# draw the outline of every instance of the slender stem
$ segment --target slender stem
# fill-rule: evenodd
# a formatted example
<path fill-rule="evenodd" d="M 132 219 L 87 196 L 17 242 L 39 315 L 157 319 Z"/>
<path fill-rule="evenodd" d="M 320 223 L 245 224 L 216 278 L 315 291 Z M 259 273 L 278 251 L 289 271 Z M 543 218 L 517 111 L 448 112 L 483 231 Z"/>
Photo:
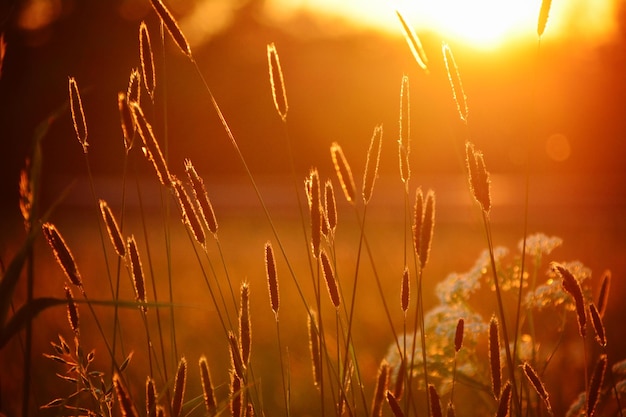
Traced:
<path fill-rule="evenodd" d="M 225 118 L 209 86 L 196 61 L 192 59 L 193 64 L 210 98 L 212 104 L 233 147 L 251 183 L 278 245 L 287 265 L 289 271 L 300 297 L 309 315 L 309 308 L 300 285 L 297 280 L 295 272 L 286 254 L 285 248 L 279 236 L 271 216 L 254 178 L 244 157 Z"/>
<path fill-rule="evenodd" d="M 25 334 L 24 353 L 23 380 L 22 391 L 23 389 L 22 406 L 22 416 L 30 415 L 29 411 L 31 380 L 32 356 L 32 320 L 29 320 L 26 329 Z M 34 264 L 34 250 L 32 244 L 28 251 L 27 260 L 27 304 L 33 301 L 33 292 L 35 283 Z"/>
<path fill-rule="evenodd" d="M 507 365 L 509 369 L 510 380 L 512 385 L 512 389 L 515 403 L 517 407 L 518 413 L 521 417 L 522 409 L 518 399 L 517 385 L 515 377 L 515 369 L 510 347 L 510 340 L 507 328 L 506 316 L 505 314 L 497 272 L 493 243 L 489 218 L 485 212 L 481 210 L 487 238 L 492 272 L 496 294 L 499 313 L 502 324 L 503 335 L 505 348 L 507 359 Z"/>
<path fill-rule="evenodd" d="M 286 381 L 285 374 L 284 363 L 282 355 L 282 346 L 280 328 L 278 316 L 278 313 L 276 313 L 275 318 L 278 344 L 279 358 L 282 384 L 283 388 L 283 393 L 286 416 L 290 417 L 290 401 L 289 392 Z"/>

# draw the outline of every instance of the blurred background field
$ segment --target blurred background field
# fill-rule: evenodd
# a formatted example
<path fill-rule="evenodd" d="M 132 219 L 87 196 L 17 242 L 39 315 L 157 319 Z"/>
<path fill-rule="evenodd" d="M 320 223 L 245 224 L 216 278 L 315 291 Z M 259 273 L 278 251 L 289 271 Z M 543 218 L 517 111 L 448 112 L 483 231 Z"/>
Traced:
<path fill-rule="evenodd" d="M 528 30 L 502 36 L 502 42 L 475 41 L 423 22 L 417 13 L 410 16 L 430 59 L 430 74 L 423 74 L 411 55 L 391 7 L 386 17 L 395 27 L 349 17 L 357 11 L 329 11 L 311 2 L 243 1 L 234 6 L 228 2 L 181 0 L 169 3 L 193 45 L 195 57 L 224 112 L 257 181 L 298 275 L 309 292 L 310 281 L 283 130 L 273 106 L 267 71 L 266 43 L 276 42 L 285 76 L 289 106 L 288 127 L 294 150 L 298 191 L 304 199 L 303 181 L 311 166 L 319 167 L 322 178 L 335 178 L 329 152 L 332 141 L 341 143 L 360 184 L 371 131 L 378 122 L 385 126 L 380 174 L 367 215 L 366 232 L 396 325 L 402 325 L 399 297 L 404 235 L 402 186 L 398 176 L 397 145 L 400 80 L 405 73 L 411 77 L 412 185 L 437 192 L 437 218 L 430 262 L 425 274 L 425 308 L 434 306 L 433 287 L 450 273 L 467 271 L 485 247 L 483 226 L 468 189 L 464 169 L 463 141 L 469 138 L 483 151 L 492 177 L 494 241 L 513 250 L 523 233 L 525 179 L 523 162 L 527 151 L 531 161 L 529 231 L 559 236 L 565 241 L 549 260 L 566 261 L 577 259 L 592 269 L 595 293 L 604 269 L 612 269 L 614 280 L 606 318 L 609 358 L 624 358 L 626 339 L 621 335 L 626 267 L 626 116 L 626 40 L 624 5 L 616 1 L 599 2 L 597 7 L 608 6 L 607 20 L 598 22 L 582 1 L 578 12 L 554 13 L 539 48 L 532 18 Z M 6 2 L 0 8 L 7 47 L 0 79 L 0 196 L 0 258 L 5 266 L 24 236 L 18 206 L 18 175 L 31 151 L 34 128 L 66 103 L 68 75 L 79 82 L 89 130 L 89 154 L 96 192 L 118 212 L 121 202 L 124 149 L 116 104 L 117 92 L 126 89 L 130 69 L 139 65 L 137 31 L 139 21 L 146 20 L 154 40 L 158 38 L 158 21 L 147 1 L 100 1 L 33 0 Z M 166 113 L 166 118 L 154 117 L 160 141 L 167 121 L 170 169 L 182 177 L 184 158 L 191 158 L 206 184 L 220 224 L 219 235 L 231 277 L 236 283 L 247 279 L 251 284 L 253 317 L 253 368 L 262 376 L 263 391 L 279 386 L 274 318 L 269 307 L 263 262 L 263 244 L 274 236 L 194 69 L 166 37 L 165 61 L 157 54 L 157 81 L 162 89 L 154 111 Z M 76 181 L 68 197 L 51 217 L 72 248 L 92 299 L 111 298 L 97 225 L 98 213 L 92 198 L 81 147 L 77 144 L 68 111 L 53 121 L 43 144 L 43 206 L 48 205 L 69 184 Z M 228 349 L 210 305 L 191 242 L 171 199 L 172 258 L 179 351 L 194 365 L 200 354 L 206 354 L 222 394 L 226 393 Z M 289 346 L 295 415 L 305 415 L 319 405 L 313 390 L 304 309 L 282 259 L 278 256 L 284 346 Z M 162 198 L 150 165 L 135 151 L 129 173 L 126 233 L 142 234 L 136 188 L 141 187 L 151 239 L 155 275 L 162 294 L 166 294 Z M 355 335 L 368 392 L 380 361 L 393 341 L 375 291 L 371 267 L 365 258 L 361 260 L 362 283 L 358 290 Z M 70 334 L 62 307 L 42 313 L 34 322 L 32 409 L 61 394 L 54 367 L 42 354 L 59 332 Z M 22 352 L 18 339 L 0 351 L 0 411 L 17 416 L 21 391 Z M 344 285 L 351 285 L 359 233 L 353 212 L 338 191 L 339 221 L 337 236 L 339 278 Z M 462 77 L 470 112 L 468 129 L 459 122 L 441 55 L 441 40 L 450 42 Z M 63 297 L 63 276 L 44 241 L 36 244 L 37 295 Z M 137 350 L 128 374 L 142 387 L 145 379 L 144 337 L 138 311 L 123 311 L 124 341 Z M 557 415 L 565 410 L 582 386 L 551 386 Z M 109 365 L 95 330 L 90 336 L 104 371 Z M 561 370 L 576 348 L 565 342 L 562 355 L 552 366 Z M 265 399 L 268 410 L 279 410 L 283 402 L 279 391 Z M 491 298 L 477 299 L 487 318 L 496 305 Z M 134 297 L 124 270 L 121 285 L 127 300 Z M 86 308 L 81 309 L 85 329 L 95 329 Z M 118 262 L 107 245 L 109 266 L 114 272 Z M 219 271 L 218 254 L 210 241 L 209 252 Z M 16 306 L 26 297 L 21 287 L 15 297 Z M 99 306 L 104 323 L 112 309 Z"/>

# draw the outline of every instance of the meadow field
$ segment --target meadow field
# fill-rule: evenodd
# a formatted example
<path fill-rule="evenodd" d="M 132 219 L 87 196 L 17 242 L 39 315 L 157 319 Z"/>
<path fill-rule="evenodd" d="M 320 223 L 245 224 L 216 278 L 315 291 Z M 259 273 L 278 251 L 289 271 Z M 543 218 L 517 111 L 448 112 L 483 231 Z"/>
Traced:
<path fill-rule="evenodd" d="M 475 49 L 460 42 L 444 43 L 437 33 L 419 31 L 398 11 L 396 36 L 368 30 L 335 31 L 306 16 L 295 22 L 300 32 L 268 26 L 252 5 L 238 13 L 230 28 L 202 47 L 190 43 L 166 3 L 150 0 L 140 18 L 129 19 L 110 30 L 96 19 L 79 24 L 77 32 L 60 25 L 51 42 L 9 31 L 0 81 L 3 113 L 0 128 L 8 137 L 3 167 L 0 243 L 0 415 L 295 416 L 391 416 L 622 415 L 626 378 L 626 339 L 622 334 L 626 238 L 624 153 L 624 54 L 618 41 L 595 44 L 550 36 L 550 18 L 544 30 L 531 27 L 528 38 L 498 52 Z M 543 26 L 551 2 L 544 2 L 536 17 Z M 74 13 L 109 13 L 104 5 Z"/>

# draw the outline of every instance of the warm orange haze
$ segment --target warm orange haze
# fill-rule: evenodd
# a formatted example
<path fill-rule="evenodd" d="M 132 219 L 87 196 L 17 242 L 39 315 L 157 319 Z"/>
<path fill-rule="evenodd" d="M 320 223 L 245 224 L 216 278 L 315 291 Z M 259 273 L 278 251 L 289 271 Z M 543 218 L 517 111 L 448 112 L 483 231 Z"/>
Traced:
<path fill-rule="evenodd" d="M 287 19 L 297 13 L 307 11 L 331 17 L 362 28 L 369 27 L 394 35 L 398 35 L 398 25 L 394 10 L 400 11 L 419 32 L 434 32 L 445 41 L 459 43 L 479 49 L 489 50 L 506 48 L 518 43 L 531 41 L 536 35 L 537 19 L 541 4 L 539 0 L 526 1 L 522 0 L 511 0 L 507 1 L 489 0 L 464 1 L 456 0 L 426 1 L 415 0 L 377 1 L 365 1 L 351 0 L 338 2 L 330 0 L 275 0 L 265 3 L 270 17 L 278 20 Z M 614 35 L 617 24 L 615 17 L 618 3 L 610 0 L 593 1 L 576 0 L 565 2 L 553 2 L 550 12 L 550 29 L 546 35 L 550 40 L 571 38 L 573 33 L 582 34 L 581 38 L 588 41 L 597 42 Z"/>
<path fill-rule="evenodd" d="M 115 0 L 109 1 L 31 0 L 0 4 L 0 298 L 0 417 L 87 415 L 91 416 L 328 417 L 621 416 L 626 398 L 626 340 L 623 329 L 626 264 L 626 8 L 619 1 L 371 0 Z"/>

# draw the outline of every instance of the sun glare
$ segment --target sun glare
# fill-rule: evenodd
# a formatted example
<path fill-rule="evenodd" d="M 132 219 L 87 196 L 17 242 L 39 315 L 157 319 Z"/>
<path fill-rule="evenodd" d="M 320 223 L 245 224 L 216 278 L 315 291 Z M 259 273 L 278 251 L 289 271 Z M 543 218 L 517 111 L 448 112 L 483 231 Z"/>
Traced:
<path fill-rule="evenodd" d="M 306 11 L 341 18 L 357 26 L 372 27 L 391 33 L 401 34 L 395 11 L 400 11 L 407 21 L 418 32 L 428 31 L 436 33 L 445 41 L 461 42 L 482 49 L 495 49 L 517 41 L 537 38 L 537 22 L 542 0 L 398 0 L 394 2 L 379 0 L 364 1 L 360 0 L 271 0 L 267 5 L 270 13 L 277 18 L 286 18 L 294 12 Z M 613 3 L 609 0 L 595 0 L 591 2 L 583 0 L 574 0 L 562 1 L 553 0 L 546 31 L 544 37 L 561 38 L 573 35 L 596 39 L 611 33 L 615 26 Z"/>

